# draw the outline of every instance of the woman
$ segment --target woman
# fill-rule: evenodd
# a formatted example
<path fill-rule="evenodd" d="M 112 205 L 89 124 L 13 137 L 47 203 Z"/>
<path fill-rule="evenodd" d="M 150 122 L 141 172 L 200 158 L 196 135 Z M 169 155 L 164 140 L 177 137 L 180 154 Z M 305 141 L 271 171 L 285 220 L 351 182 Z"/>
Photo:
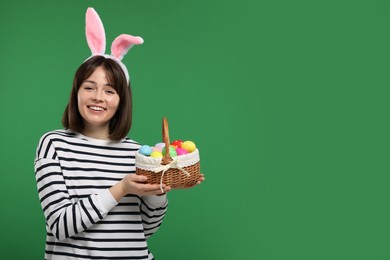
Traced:
<path fill-rule="evenodd" d="M 111 45 L 111 55 L 104 54 L 106 42 L 104 28 L 99 16 L 93 8 L 88 8 L 86 16 L 86 36 L 92 55 L 76 71 L 70 98 L 64 113 L 62 122 L 65 129 L 52 131 L 43 135 L 38 144 L 34 166 L 39 198 L 46 221 L 47 234 L 46 238 L 45 259 L 154 259 L 148 248 L 147 240 L 160 226 L 165 215 L 168 203 L 166 193 L 172 189 L 168 186 L 155 184 L 146 184 L 147 177 L 135 175 L 135 152 L 141 147 L 138 143 L 128 138 L 132 120 L 132 101 L 129 76 L 126 66 L 121 62 L 122 58 L 133 45 L 143 43 L 143 38 L 124 34 L 117 37 Z M 204 179 L 202 175 L 197 184 L 201 183 Z"/>
<path fill-rule="evenodd" d="M 43 135 L 37 148 L 35 163 L 35 171 L 39 196 L 46 222 L 47 235 L 45 259 L 76 259 L 85 258 L 112 259 L 116 258 L 127 259 L 153 259 L 148 249 L 146 239 L 156 231 L 162 223 L 168 204 L 166 194 L 161 194 L 160 185 L 146 184 L 146 177 L 135 175 L 135 153 L 141 145 L 126 137 L 131 125 L 131 92 L 121 67 L 114 60 L 100 56 L 94 56 L 81 65 L 75 75 L 71 96 L 63 117 L 64 130 L 53 131 Z M 163 185 L 164 193 L 170 192 L 170 187 Z"/>

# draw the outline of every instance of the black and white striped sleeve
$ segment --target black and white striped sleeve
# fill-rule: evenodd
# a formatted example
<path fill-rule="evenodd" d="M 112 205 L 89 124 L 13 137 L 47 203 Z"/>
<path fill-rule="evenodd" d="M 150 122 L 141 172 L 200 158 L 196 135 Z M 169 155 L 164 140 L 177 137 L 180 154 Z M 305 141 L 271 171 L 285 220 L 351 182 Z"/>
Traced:
<path fill-rule="evenodd" d="M 98 194 L 93 194 L 87 197 L 74 202 L 70 198 L 60 164 L 58 160 L 54 146 L 50 139 L 42 137 L 38 146 L 34 166 L 38 192 L 41 205 L 46 221 L 46 225 L 54 236 L 60 240 L 65 239 L 85 230 L 104 217 L 117 203 L 107 188 Z"/>
<path fill-rule="evenodd" d="M 144 228 L 145 236 L 147 238 L 154 234 L 158 229 L 161 225 L 164 217 L 167 210 L 168 204 L 167 195 L 159 196 L 155 195 L 146 196 L 142 197 L 141 202 L 141 215 Z"/>

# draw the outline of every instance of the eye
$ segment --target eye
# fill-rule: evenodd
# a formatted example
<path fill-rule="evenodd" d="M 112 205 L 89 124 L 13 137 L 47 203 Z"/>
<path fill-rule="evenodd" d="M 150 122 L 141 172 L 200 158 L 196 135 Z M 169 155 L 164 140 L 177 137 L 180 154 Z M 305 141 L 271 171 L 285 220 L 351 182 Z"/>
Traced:
<path fill-rule="evenodd" d="M 106 92 L 106 93 L 110 95 L 116 94 L 116 91 L 112 89 L 108 89 L 104 91 Z"/>
<path fill-rule="evenodd" d="M 83 89 L 88 90 L 93 90 L 93 87 L 88 85 L 84 85 L 83 88 Z"/>

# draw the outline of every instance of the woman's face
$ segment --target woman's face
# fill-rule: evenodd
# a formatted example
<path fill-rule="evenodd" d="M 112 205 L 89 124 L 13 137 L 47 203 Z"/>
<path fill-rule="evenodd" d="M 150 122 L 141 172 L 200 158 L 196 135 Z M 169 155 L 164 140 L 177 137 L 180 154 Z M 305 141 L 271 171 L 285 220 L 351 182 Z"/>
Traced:
<path fill-rule="evenodd" d="M 98 67 L 81 85 L 78 91 L 78 109 L 83 119 L 84 119 L 85 127 L 92 129 L 98 127 L 106 127 L 108 131 L 110 121 L 118 109 L 120 98 L 113 85 L 109 83 L 106 73 L 102 67 Z"/>

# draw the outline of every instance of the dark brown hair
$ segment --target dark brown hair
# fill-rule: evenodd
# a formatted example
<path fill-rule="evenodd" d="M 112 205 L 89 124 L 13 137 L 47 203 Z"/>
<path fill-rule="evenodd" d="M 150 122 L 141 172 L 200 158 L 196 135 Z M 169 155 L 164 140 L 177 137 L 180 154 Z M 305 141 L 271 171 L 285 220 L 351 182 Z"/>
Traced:
<path fill-rule="evenodd" d="M 124 73 L 119 64 L 112 59 L 101 56 L 94 56 L 83 63 L 77 70 L 74 77 L 73 84 L 68 104 L 65 109 L 62 119 L 62 123 L 64 127 L 73 131 L 81 133 L 84 128 L 84 121 L 78 109 L 78 91 L 82 83 L 99 67 L 101 67 L 105 70 L 109 83 L 113 85 L 118 94 L 120 99 L 118 108 L 115 114 L 109 124 L 109 138 L 116 141 L 126 137 L 131 128 L 132 120 L 132 97 L 130 84 L 128 84 Z"/>

